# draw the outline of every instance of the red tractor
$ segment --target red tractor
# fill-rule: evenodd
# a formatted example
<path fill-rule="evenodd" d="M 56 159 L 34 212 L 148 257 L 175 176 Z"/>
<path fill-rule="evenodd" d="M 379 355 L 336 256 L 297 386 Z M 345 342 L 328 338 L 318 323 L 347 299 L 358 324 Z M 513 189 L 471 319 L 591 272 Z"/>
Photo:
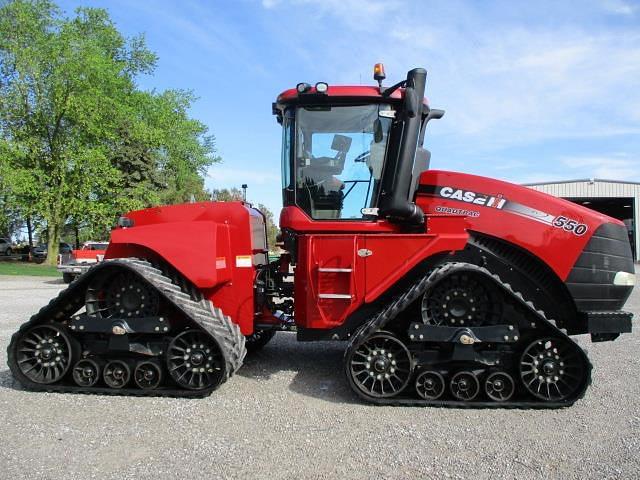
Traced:
<path fill-rule="evenodd" d="M 30 390 L 142 395 L 207 396 L 240 368 L 246 353 L 264 346 L 278 330 L 295 330 L 299 341 L 345 341 L 344 370 L 351 389 L 365 401 L 388 405 L 563 407 L 582 397 L 590 383 L 591 363 L 570 336 L 589 333 L 593 342 L 610 341 L 631 330 L 631 314 L 621 310 L 635 283 L 634 266 L 624 223 L 575 204 L 527 188 L 484 177 L 429 169 L 430 154 L 423 146 L 428 121 L 442 117 L 443 111 L 430 108 L 424 97 L 426 70 L 409 70 L 406 80 L 386 88 L 381 85 L 384 74 L 379 65 L 374 72 L 379 86 L 333 86 L 301 83 L 279 95 L 272 110 L 282 128 L 283 209 L 280 217 L 282 256 L 270 263 L 263 214 L 245 202 L 197 203 L 153 208 L 129 213 L 118 221 L 103 261 L 82 275 L 13 334 L 7 360 L 15 378 Z"/>

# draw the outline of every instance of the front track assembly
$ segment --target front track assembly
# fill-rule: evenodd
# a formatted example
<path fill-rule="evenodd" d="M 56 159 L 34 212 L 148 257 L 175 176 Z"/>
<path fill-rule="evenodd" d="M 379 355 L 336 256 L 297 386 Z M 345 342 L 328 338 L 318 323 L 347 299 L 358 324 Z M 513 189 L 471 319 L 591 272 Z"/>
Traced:
<path fill-rule="evenodd" d="M 447 263 L 436 268 L 409 288 L 363 326 L 350 340 L 344 359 L 345 370 L 349 384 L 359 397 L 376 404 L 472 407 L 552 408 L 569 406 L 583 396 L 590 383 L 591 365 L 583 350 L 520 294 L 483 267 L 465 263 Z"/>
<path fill-rule="evenodd" d="M 15 378 L 29 390 L 90 393 L 202 397 L 209 394 L 225 381 L 239 368 L 246 353 L 244 337 L 237 326 L 207 299 L 203 299 L 188 283 L 175 272 L 165 272 L 146 261 L 135 259 L 116 259 L 103 262 L 82 275 L 28 321 L 13 335 L 8 350 L 8 364 Z"/>

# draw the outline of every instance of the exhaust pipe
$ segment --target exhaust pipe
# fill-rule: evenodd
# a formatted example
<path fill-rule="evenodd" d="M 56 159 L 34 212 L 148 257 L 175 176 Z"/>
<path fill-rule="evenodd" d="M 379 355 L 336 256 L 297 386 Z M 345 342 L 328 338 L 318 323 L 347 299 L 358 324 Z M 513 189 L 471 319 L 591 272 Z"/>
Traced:
<path fill-rule="evenodd" d="M 408 198 L 412 180 L 413 166 L 419 137 L 427 71 L 421 68 L 416 68 L 407 73 L 405 92 L 404 117 L 401 128 L 399 146 L 396 150 L 397 154 L 389 156 L 382 187 L 380 201 L 380 215 L 393 222 L 417 225 L 424 223 L 424 212 Z"/>

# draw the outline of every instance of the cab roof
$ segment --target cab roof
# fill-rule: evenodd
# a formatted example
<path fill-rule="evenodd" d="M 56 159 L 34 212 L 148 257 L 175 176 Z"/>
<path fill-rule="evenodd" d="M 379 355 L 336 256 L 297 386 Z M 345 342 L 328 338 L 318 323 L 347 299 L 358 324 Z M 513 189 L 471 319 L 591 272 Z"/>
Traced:
<path fill-rule="evenodd" d="M 276 104 L 294 104 L 303 99 L 307 99 L 311 101 L 322 98 L 325 102 L 329 99 L 333 98 L 337 100 L 348 101 L 366 100 L 367 101 L 390 101 L 394 103 L 401 101 L 404 96 L 404 88 L 399 88 L 392 93 L 389 97 L 383 97 L 378 86 L 335 86 L 329 85 L 326 93 L 318 93 L 314 85 L 306 92 L 301 94 L 294 88 L 283 91 L 277 98 Z M 424 97 L 423 104 L 428 107 L 428 100 Z"/>

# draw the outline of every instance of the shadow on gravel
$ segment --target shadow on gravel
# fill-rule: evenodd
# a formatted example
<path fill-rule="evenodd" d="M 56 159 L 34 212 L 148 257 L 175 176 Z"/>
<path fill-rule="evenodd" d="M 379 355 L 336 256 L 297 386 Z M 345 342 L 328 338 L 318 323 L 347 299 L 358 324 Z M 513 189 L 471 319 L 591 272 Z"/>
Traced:
<path fill-rule="evenodd" d="M 24 390 L 20 384 L 20 383 L 15 380 L 10 371 L 11 370 L 5 369 L 7 370 L 0 371 L 0 388 L 4 388 L 9 389 L 20 391 Z"/>
<path fill-rule="evenodd" d="M 335 403 L 360 403 L 348 385 L 343 371 L 342 360 L 346 343 L 326 342 L 301 343 L 296 341 L 295 334 L 281 332 L 262 350 L 253 354 L 248 354 L 241 369 L 236 374 L 244 377 L 266 381 L 282 372 L 296 372 L 288 388 L 292 391 L 310 397 Z"/>
<path fill-rule="evenodd" d="M 272 342 L 261 351 L 247 356 L 242 367 L 236 375 L 265 382 L 269 382 L 271 378 L 282 372 L 296 372 L 288 387 L 293 392 L 306 396 L 333 403 L 348 404 L 356 404 L 361 403 L 350 389 L 343 372 L 342 361 L 345 343 L 324 342 L 300 343 L 296 341 L 295 334 L 287 333 L 278 333 Z M 0 371 L 0 388 L 22 391 L 22 386 L 13 377 L 9 369 Z"/>
<path fill-rule="evenodd" d="M 43 283 L 49 284 L 58 285 L 63 285 L 65 284 L 62 278 L 60 278 L 58 279 L 48 280 Z"/>

